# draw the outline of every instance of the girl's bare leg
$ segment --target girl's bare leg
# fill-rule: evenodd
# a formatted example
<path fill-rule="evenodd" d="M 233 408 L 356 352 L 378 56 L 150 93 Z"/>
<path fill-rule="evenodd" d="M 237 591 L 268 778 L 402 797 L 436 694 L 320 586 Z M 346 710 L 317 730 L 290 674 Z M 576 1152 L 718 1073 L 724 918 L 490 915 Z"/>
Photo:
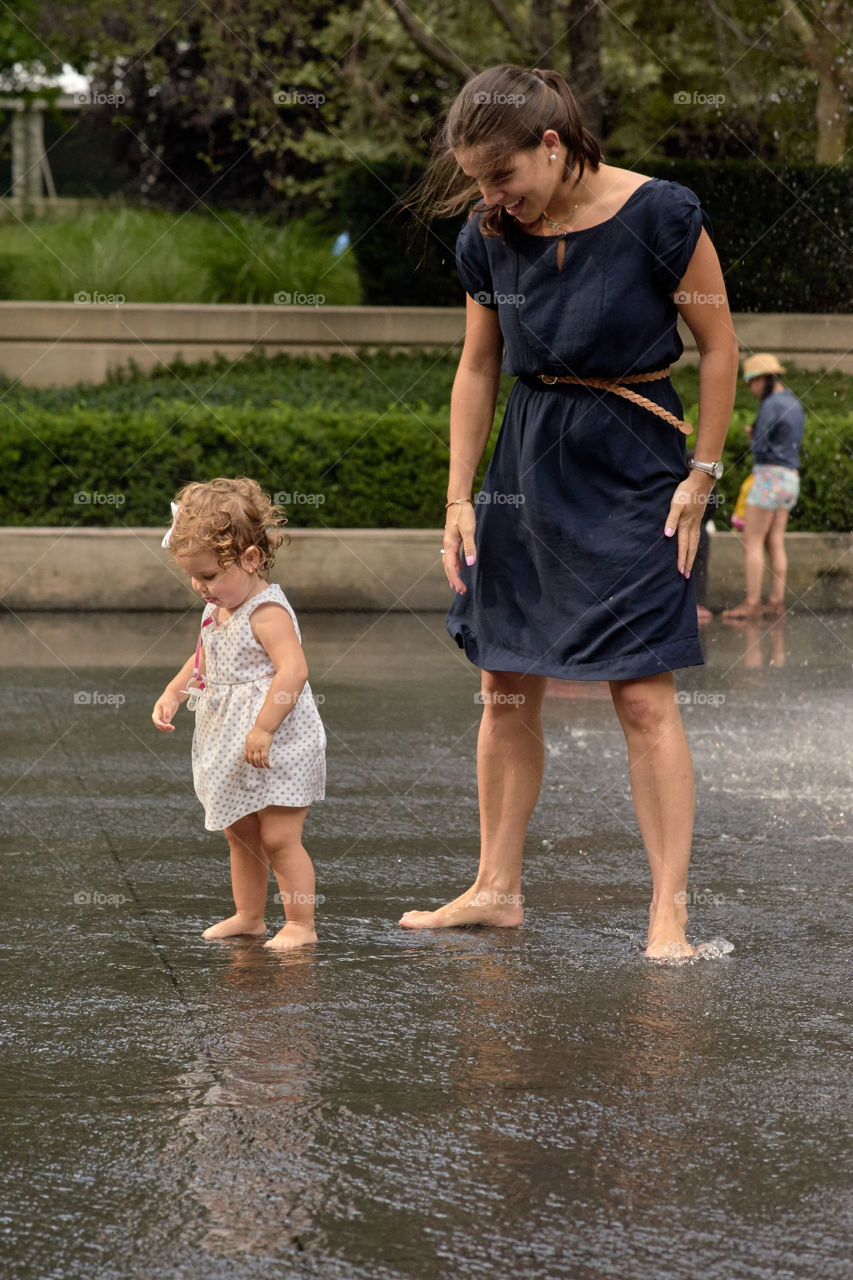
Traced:
<path fill-rule="evenodd" d="M 692 839 L 695 795 L 691 758 L 675 696 L 675 683 L 671 672 L 635 680 L 609 682 L 614 706 L 626 737 L 632 796 L 652 875 L 653 893 L 649 911 L 649 927 L 646 955 L 652 958 L 691 955 L 693 950 L 685 938 L 687 881 Z"/>
<path fill-rule="evenodd" d="M 741 618 L 756 617 L 761 614 L 761 595 L 764 570 L 764 544 L 775 513 L 771 510 L 747 504 L 744 520 L 743 542 L 745 562 L 746 596 L 743 602 L 733 608 L 724 611 L 723 616 L 730 618 Z"/>
<path fill-rule="evenodd" d="M 312 862 L 302 843 L 302 831 L 309 807 L 268 806 L 259 813 L 261 840 L 278 884 L 284 909 L 286 925 L 264 945 L 273 949 L 290 949 L 317 941 L 314 919 L 315 895 L 315 878 Z"/>
<path fill-rule="evenodd" d="M 540 790 L 544 765 L 544 746 L 540 714 L 548 679 L 544 677 L 514 673 L 483 671 L 482 688 L 484 705 L 478 740 L 478 784 L 481 832 L 480 864 L 476 880 L 469 890 L 435 911 L 407 911 L 398 923 L 413 930 L 476 924 L 513 927 L 523 923 L 521 879 L 525 832 Z"/>
<path fill-rule="evenodd" d="M 269 872 L 269 864 L 260 842 L 260 826 L 257 814 L 249 814 L 224 830 L 230 849 L 232 891 L 236 910 L 234 915 L 211 926 L 203 932 L 202 937 L 208 939 L 240 935 L 262 936 L 266 933 L 265 910 Z"/>
<path fill-rule="evenodd" d="M 766 536 L 766 542 L 770 571 L 771 583 L 766 608 L 767 612 L 781 614 L 785 608 L 785 596 L 788 565 L 784 539 L 789 514 L 788 510 L 779 508 L 775 511 Z"/>

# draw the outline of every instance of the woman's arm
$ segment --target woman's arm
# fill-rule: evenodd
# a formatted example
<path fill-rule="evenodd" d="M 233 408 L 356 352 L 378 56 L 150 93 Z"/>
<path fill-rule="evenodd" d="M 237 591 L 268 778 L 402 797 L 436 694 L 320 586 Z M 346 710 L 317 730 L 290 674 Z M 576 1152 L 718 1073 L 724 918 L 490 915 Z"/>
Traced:
<path fill-rule="evenodd" d="M 466 294 L 466 336 L 451 394 L 450 419 L 450 461 L 447 500 L 470 498 L 475 476 L 491 433 L 500 381 L 503 343 L 497 312 L 478 303 Z M 455 504 L 447 508 L 444 541 L 444 568 L 450 582 L 457 592 L 464 593 L 466 588 L 459 574 L 459 553 L 463 550 L 469 565 L 475 560 L 475 514 L 471 503 Z"/>
<path fill-rule="evenodd" d="M 290 614 L 280 605 L 269 602 L 257 607 L 251 615 L 250 623 L 253 634 L 268 654 L 276 671 L 268 693 L 245 743 L 244 760 L 257 767 L 269 768 L 269 749 L 277 730 L 296 704 L 308 678 L 307 663 Z"/>
<path fill-rule="evenodd" d="M 699 414 L 694 455 L 696 461 L 715 462 L 720 460 L 733 409 L 739 365 L 738 345 L 731 320 L 721 268 L 711 239 L 703 229 L 676 295 L 678 310 L 696 340 L 700 358 L 699 397 Z M 698 546 L 701 520 L 714 486 L 713 477 L 693 469 L 675 491 L 665 527 L 666 536 L 678 536 L 678 571 L 689 575 Z"/>

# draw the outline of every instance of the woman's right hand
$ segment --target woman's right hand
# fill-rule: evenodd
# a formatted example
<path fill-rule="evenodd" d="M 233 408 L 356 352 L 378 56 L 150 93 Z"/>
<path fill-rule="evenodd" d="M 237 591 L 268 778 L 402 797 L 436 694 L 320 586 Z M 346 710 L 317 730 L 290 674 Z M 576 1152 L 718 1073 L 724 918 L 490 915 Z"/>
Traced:
<path fill-rule="evenodd" d="M 445 572 L 451 587 L 461 594 L 465 594 L 467 589 L 459 573 L 460 555 L 464 555 L 467 564 L 472 565 L 476 560 L 475 537 L 476 520 L 474 504 L 467 500 L 461 504 L 455 503 L 447 508 L 447 517 L 443 540 L 443 560 Z"/>

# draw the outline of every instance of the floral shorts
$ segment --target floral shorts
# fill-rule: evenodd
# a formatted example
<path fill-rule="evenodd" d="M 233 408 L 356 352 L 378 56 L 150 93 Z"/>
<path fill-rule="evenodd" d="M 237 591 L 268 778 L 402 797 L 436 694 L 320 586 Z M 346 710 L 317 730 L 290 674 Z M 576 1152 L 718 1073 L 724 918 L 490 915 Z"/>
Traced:
<path fill-rule="evenodd" d="M 797 470 L 775 465 L 756 465 L 753 470 L 753 484 L 746 498 L 746 504 L 770 510 L 784 509 L 791 510 L 796 503 L 799 493 L 799 474 Z"/>

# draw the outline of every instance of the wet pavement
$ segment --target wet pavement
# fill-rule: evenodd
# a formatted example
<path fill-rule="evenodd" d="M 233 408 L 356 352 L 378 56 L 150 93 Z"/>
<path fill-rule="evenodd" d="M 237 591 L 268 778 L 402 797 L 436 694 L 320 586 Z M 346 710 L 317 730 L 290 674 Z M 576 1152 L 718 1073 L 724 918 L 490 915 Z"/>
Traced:
<path fill-rule="evenodd" d="M 853 616 L 802 612 L 771 625 L 705 628 L 707 666 L 677 675 L 700 797 L 690 891 L 691 938 L 729 938 L 732 954 L 670 969 L 640 958 L 649 880 L 631 806 L 623 740 L 604 685 L 555 685 L 546 705 L 547 762 L 544 789 L 529 833 L 523 930 L 409 934 L 394 923 L 407 906 L 436 904 L 471 883 L 477 850 L 474 750 L 479 711 L 476 674 L 445 634 L 440 615 L 306 615 L 300 621 L 329 739 L 329 798 L 312 809 L 305 834 L 324 900 L 317 948 L 283 957 L 250 942 L 204 943 L 199 932 L 230 909 L 227 851 L 221 835 L 205 832 L 190 778 L 191 715 L 167 738 L 148 720 L 155 695 L 194 645 L 199 614 L 25 615 L 0 619 L 3 726 L 0 792 L 4 876 L 3 1275 L 10 1280 L 53 1278 L 396 1277 L 702 1277 L 718 1280 L 849 1275 L 849 984 Z M 279 921 L 271 883 L 267 923 Z"/>

